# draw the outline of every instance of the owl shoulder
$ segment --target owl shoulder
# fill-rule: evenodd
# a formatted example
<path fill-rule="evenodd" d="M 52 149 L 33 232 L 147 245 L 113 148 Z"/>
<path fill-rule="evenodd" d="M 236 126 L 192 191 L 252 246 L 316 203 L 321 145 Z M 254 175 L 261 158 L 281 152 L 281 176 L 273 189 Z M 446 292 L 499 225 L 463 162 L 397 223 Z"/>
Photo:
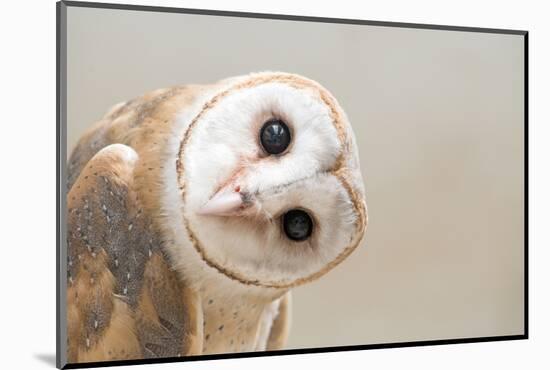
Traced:
<path fill-rule="evenodd" d="M 202 349 L 202 313 L 197 295 L 173 270 L 161 247 L 162 239 L 152 226 L 151 221 L 142 209 L 139 197 L 133 189 L 134 168 L 139 156 L 132 148 L 121 144 L 112 144 L 99 151 L 85 165 L 68 194 L 68 245 L 67 294 L 68 359 L 72 362 L 158 357 L 169 357 L 200 353 Z"/>

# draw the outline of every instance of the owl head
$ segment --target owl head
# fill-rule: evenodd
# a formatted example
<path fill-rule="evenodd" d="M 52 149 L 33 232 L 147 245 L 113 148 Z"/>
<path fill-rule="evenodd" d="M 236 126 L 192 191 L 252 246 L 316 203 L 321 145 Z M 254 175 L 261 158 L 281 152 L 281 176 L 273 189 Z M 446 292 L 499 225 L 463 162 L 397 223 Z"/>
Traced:
<path fill-rule="evenodd" d="M 233 280 L 246 284 L 263 287 L 288 288 L 316 279 L 345 259 L 359 244 L 365 232 L 367 216 L 363 184 L 353 132 L 345 114 L 333 96 L 315 81 L 293 74 L 266 72 L 223 80 L 187 123 L 179 142 L 177 158 L 177 180 L 181 198 L 182 225 L 193 247 L 207 265 Z"/>

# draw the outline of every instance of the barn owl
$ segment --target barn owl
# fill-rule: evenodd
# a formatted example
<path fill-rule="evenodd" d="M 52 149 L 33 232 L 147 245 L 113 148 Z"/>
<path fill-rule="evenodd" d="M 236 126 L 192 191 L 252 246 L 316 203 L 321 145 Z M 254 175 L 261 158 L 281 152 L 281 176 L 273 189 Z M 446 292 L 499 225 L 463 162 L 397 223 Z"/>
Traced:
<path fill-rule="evenodd" d="M 367 212 L 355 138 L 346 115 L 334 97 L 318 83 L 297 74 L 263 72 L 225 79 L 210 85 L 186 85 L 157 90 L 114 107 L 81 137 L 68 160 L 68 243 L 67 298 L 68 362 L 83 362 L 283 349 L 289 332 L 290 322 L 290 288 L 316 280 L 344 260 L 362 241 L 367 223 Z"/>

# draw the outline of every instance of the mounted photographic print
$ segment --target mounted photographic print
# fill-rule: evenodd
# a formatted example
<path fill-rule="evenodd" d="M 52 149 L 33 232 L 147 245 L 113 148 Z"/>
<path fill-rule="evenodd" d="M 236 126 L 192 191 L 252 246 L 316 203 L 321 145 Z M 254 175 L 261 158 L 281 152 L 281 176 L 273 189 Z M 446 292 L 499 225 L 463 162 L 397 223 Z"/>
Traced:
<path fill-rule="evenodd" d="M 58 4 L 58 340 L 57 366 L 67 368 L 212 359 L 527 338 L 527 185 L 527 32 L 426 25 L 94 3 L 62 2 Z"/>

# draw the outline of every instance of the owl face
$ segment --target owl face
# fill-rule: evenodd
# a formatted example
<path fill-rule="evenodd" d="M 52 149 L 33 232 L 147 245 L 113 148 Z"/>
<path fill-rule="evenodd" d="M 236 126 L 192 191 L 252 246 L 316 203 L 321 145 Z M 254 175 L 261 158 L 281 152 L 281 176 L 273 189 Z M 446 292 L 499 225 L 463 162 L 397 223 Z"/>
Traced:
<path fill-rule="evenodd" d="M 181 141 L 178 162 L 178 180 L 182 194 L 183 224 L 195 248 L 205 262 L 230 278 L 249 284 L 271 287 L 290 287 L 319 277 L 342 260 L 359 244 L 366 226 L 366 213 L 361 176 L 352 132 L 345 116 L 333 97 L 317 83 L 295 75 L 268 73 L 231 80 L 227 87 L 212 98 L 192 120 Z"/>

